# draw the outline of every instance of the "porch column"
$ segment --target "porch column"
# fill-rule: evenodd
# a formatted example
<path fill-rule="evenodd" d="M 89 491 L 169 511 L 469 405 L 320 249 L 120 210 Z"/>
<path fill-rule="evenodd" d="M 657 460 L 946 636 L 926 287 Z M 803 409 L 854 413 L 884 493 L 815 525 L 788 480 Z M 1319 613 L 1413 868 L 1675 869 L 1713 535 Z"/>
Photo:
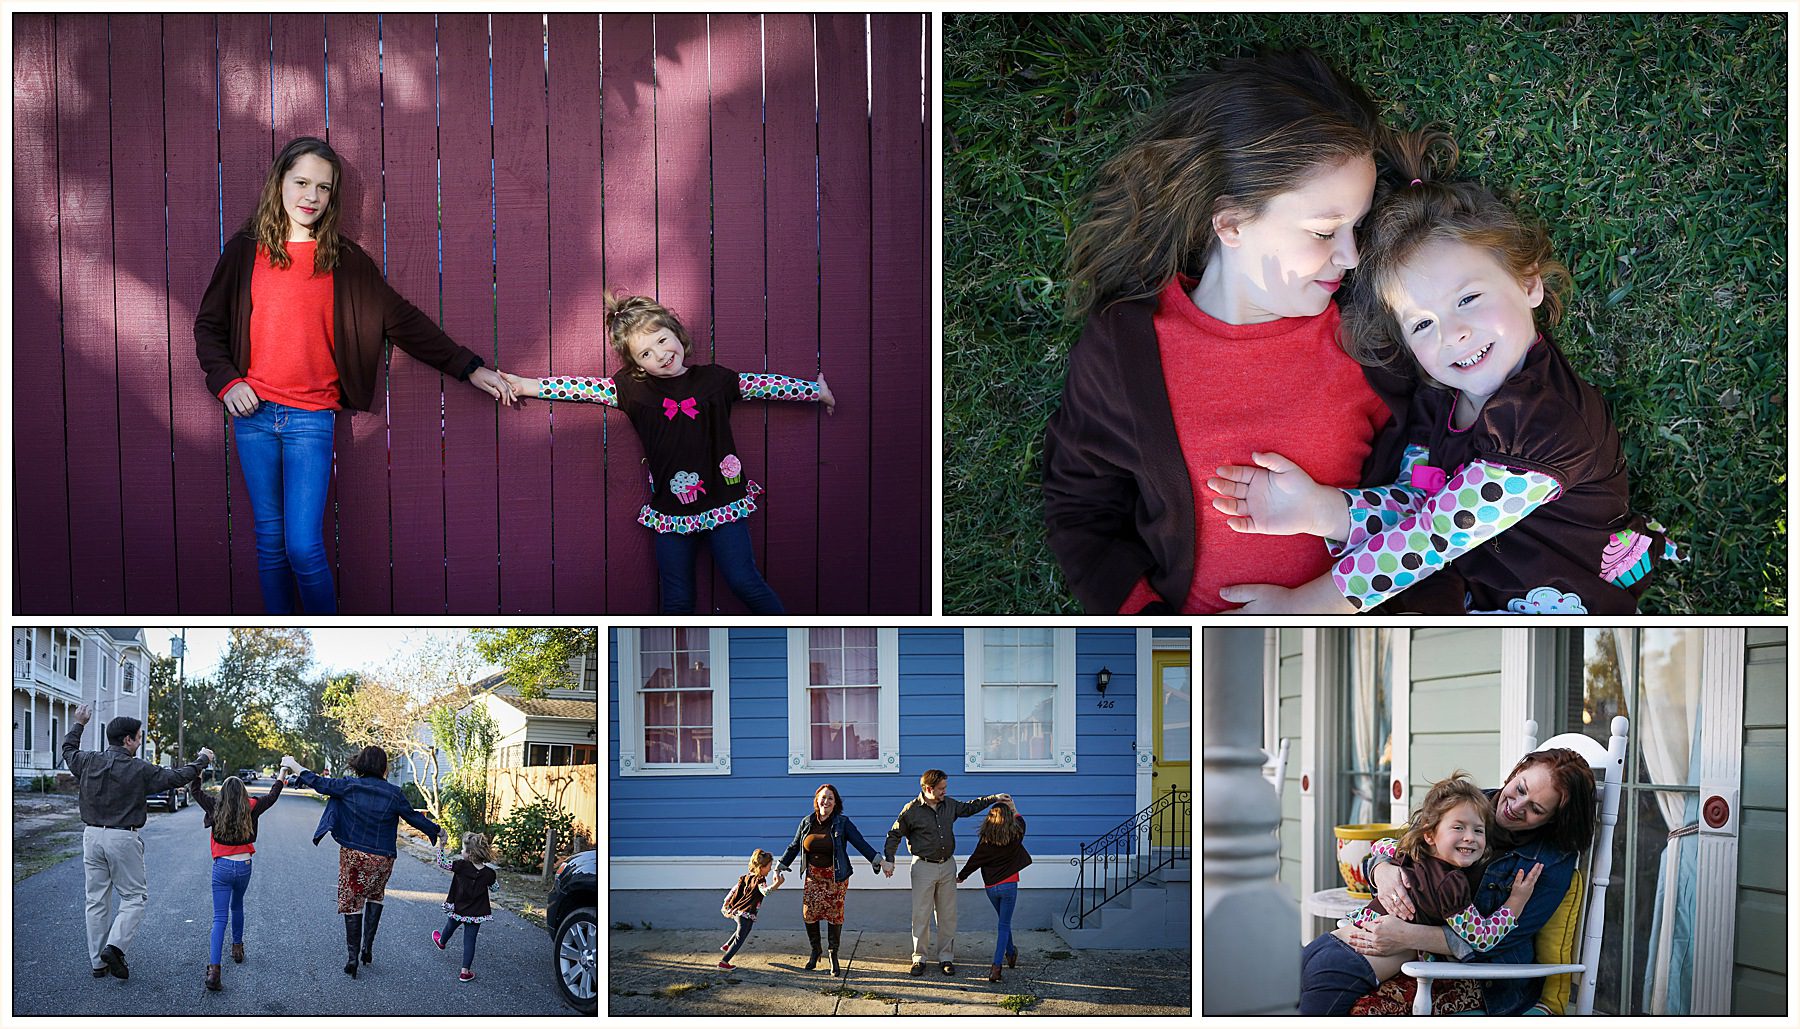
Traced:
<path fill-rule="evenodd" d="M 1279 881 L 1279 803 L 1274 789 L 1262 777 L 1261 718 L 1263 681 L 1263 630 L 1259 628 L 1203 629 L 1202 649 L 1203 809 L 1201 840 L 1203 909 L 1202 1014 L 1209 1016 L 1296 1012 L 1299 989 L 1300 942 L 1294 931 L 1300 912 Z"/>

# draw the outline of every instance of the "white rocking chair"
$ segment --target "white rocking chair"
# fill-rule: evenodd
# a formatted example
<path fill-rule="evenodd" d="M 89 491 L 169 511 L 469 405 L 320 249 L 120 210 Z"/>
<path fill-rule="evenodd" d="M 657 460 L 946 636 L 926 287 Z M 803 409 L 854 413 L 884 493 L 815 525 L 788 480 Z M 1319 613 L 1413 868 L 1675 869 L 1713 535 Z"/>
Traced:
<path fill-rule="evenodd" d="M 1526 721 L 1526 752 L 1561 748 L 1575 750 L 1587 758 L 1595 773 L 1598 822 L 1594 839 L 1585 854 L 1579 855 L 1577 868 L 1583 877 L 1586 893 L 1580 901 L 1576 938 L 1579 942 L 1579 961 L 1565 964 L 1527 964 L 1436 961 L 1411 961 L 1403 964 L 1401 972 L 1418 980 L 1413 1009 L 1415 1015 L 1431 1014 L 1431 990 L 1434 979 L 1498 980 L 1543 978 L 1561 974 L 1579 974 L 1579 985 L 1571 994 L 1570 1010 L 1561 1013 L 1591 1016 L 1601 953 L 1606 894 L 1610 881 L 1613 833 L 1618 817 L 1619 797 L 1627 751 L 1629 721 L 1621 716 L 1611 719 L 1609 744 L 1603 749 L 1595 739 L 1579 733 L 1561 734 L 1536 746 L 1537 722 Z"/>

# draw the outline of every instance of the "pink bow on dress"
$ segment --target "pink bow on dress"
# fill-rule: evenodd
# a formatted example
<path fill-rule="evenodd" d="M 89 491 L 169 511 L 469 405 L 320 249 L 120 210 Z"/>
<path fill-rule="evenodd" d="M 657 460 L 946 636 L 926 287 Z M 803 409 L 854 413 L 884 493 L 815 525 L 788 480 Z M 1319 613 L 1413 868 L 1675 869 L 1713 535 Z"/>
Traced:
<path fill-rule="evenodd" d="M 697 418 L 697 406 L 695 400 L 690 397 L 679 402 L 666 398 L 662 400 L 665 416 L 672 421 L 679 411 L 691 419 Z"/>
<path fill-rule="evenodd" d="M 1414 465 L 1411 471 L 1410 484 L 1415 488 L 1420 489 L 1431 495 L 1435 495 L 1446 487 L 1447 477 L 1444 469 L 1424 464 Z"/>

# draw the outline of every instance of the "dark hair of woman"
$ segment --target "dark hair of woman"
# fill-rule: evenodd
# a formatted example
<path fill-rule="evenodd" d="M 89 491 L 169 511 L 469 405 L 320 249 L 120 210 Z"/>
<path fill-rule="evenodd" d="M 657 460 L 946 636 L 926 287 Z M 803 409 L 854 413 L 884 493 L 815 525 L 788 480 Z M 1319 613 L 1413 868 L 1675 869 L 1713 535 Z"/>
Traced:
<path fill-rule="evenodd" d="M 1022 837 L 1024 830 L 1013 808 L 1003 802 L 997 802 L 989 810 L 979 832 L 979 837 L 982 841 L 999 846 L 1010 845 Z"/>
<path fill-rule="evenodd" d="M 818 801 L 819 794 L 829 790 L 834 803 L 832 818 L 844 812 L 844 806 L 838 791 L 834 785 L 827 783 L 820 786 L 815 792 L 813 813 L 816 822 L 823 822 L 828 820 L 820 813 Z"/>
<path fill-rule="evenodd" d="M 1506 777 L 1504 782 L 1509 783 L 1529 767 L 1539 764 L 1546 769 L 1561 801 L 1550 821 L 1536 831 L 1549 833 L 1549 841 L 1558 848 L 1575 853 L 1584 852 L 1592 840 L 1597 823 L 1596 786 L 1592 769 L 1587 759 L 1574 750 L 1560 748 L 1534 752 L 1525 756 Z"/>
<path fill-rule="evenodd" d="M 351 758 L 348 764 L 350 771 L 357 776 L 375 778 L 386 778 L 388 764 L 388 756 L 383 748 L 370 745 Z"/>

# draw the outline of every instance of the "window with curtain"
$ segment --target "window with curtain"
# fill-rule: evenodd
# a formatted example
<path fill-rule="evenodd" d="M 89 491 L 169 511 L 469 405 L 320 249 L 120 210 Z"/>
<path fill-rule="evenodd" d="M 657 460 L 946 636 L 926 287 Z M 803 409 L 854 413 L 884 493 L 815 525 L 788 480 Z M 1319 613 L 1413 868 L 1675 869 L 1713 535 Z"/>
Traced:
<path fill-rule="evenodd" d="M 1348 632 L 1341 700 L 1343 738 L 1339 750 L 1342 767 L 1336 804 L 1338 824 L 1388 823 L 1391 801 L 1388 791 L 1392 765 L 1392 723 L 1394 651 L 1399 637 L 1395 630 L 1362 628 Z"/>
<path fill-rule="evenodd" d="M 879 756 L 879 714 L 880 686 L 877 632 L 875 628 L 809 628 L 807 658 L 808 675 L 807 704 L 810 753 L 812 761 L 876 760 Z"/>
<path fill-rule="evenodd" d="M 1566 731 L 1578 731 L 1605 742 L 1612 717 L 1620 714 L 1631 720 L 1631 745 L 1613 845 L 1613 883 L 1607 895 L 1605 937 L 1594 1010 L 1612 1014 L 1687 1014 L 1690 1009 L 1695 938 L 1695 899 L 1701 727 L 1700 708 L 1702 632 L 1696 629 L 1603 629 L 1564 630 Z"/>
<path fill-rule="evenodd" d="M 639 630 L 638 667 L 643 716 L 643 760 L 645 765 L 708 764 L 713 762 L 714 690 L 708 629 L 666 628 Z"/>
<path fill-rule="evenodd" d="M 1055 724 L 1055 695 L 1054 629 L 990 629 L 985 632 L 983 643 L 982 721 L 984 728 L 985 752 L 991 761 L 1050 760 Z"/>

